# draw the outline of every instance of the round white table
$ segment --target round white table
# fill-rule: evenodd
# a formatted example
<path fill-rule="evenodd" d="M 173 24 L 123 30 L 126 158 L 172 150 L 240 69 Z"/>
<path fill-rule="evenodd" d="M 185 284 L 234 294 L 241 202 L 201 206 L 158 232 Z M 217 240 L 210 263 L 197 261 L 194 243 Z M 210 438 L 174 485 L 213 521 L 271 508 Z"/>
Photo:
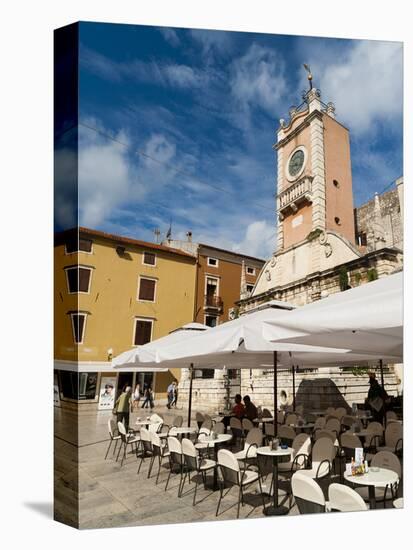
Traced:
<path fill-rule="evenodd" d="M 396 483 L 399 479 L 397 474 L 391 470 L 382 468 L 378 468 L 378 471 L 371 471 L 371 466 L 366 474 L 354 476 L 345 472 L 344 475 L 344 479 L 352 484 L 359 485 L 368 486 L 370 505 L 371 510 L 376 508 L 375 491 L 375 487 L 381 487 L 383 488 L 389 485 Z"/>
<path fill-rule="evenodd" d="M 284 506 L 279 506 L 278 501 L 279 494 L 278 481 L 278 462 L 279 458 L 284 457 L 291 456 L 293 451 L 291 448 L 283 449 L 279 446 L 277 450 L 273 450 L 271 446 L 264 446 L 257 449 L 257 454 L 259 455 L 272 457 L 273 461 L 273 481 L 274 485 L 273 496 L 273 505 L 268 507 L 264 508 L 264 514 L 269 516 L 280 515 L 284 515 L 288 513 L 288 508 Z"/>
<path fill-rule="evenodd" d="M 215 434 L 216 437 L 209 436 L 205 436 L 201 438 L 198 438 L 198 442 L 195 444 L 195 448 L 200 449 L 207 449 L 212 447 L 214 451 L 214 460 L 217 461 L 217 448 L 219 445 L 232 439 L 232 434 Z M 214 468 L 214 474 L 213 485 L 212 489 L 215 491 L 218 490 L 217 475 L 217 468 Z"/>

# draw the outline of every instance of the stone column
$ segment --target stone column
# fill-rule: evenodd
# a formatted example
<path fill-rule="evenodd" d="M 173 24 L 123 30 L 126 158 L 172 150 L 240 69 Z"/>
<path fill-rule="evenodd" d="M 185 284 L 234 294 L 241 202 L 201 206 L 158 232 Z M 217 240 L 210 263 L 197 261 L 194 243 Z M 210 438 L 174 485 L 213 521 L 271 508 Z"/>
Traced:
<path fill-rule="evenodd" d="M 279 149 L 277 153 L 277 196 L 281 193 L 283 189 L 283 175 L 284 167 L 283 150 Z M 283 221 L 279 219 L 279 215 L 280 203 L 278 196 L 276 200 L 277 218 L 277 251 L 283 250 Z"/>
<path fill-rule="evenodd" d="M 310 124 L 311 156 L 311 168 L 313 176 L 312 187 L 313 202 L 312 205 L 312 229 L 318 228 L 324 230 L 326 227 L 326 221 L 325 174 L 324 151 L 324 133 L 322 117 L 321 115 L 313 118 Z"/>

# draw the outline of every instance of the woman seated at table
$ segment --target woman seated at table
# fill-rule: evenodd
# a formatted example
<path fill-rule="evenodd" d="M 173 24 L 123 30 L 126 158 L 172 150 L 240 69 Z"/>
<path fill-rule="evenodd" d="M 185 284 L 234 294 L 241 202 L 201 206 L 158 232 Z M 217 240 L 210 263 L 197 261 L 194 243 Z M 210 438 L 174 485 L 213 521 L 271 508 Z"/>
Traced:
<path fill-rule="evenodd" d="M 238 418 L 242 419 L 245 415 L 245 408 L 242 402 L 242 397 L 240 394 L 236 394 L 235 397 L 235 404 L 232 409 L 232 413 Z"/>
<path fill-rule="evenodd" d="M 250 397 L 247 394 L 243 399 L 245 407 L 245 417 L 252 421 L 256 419 L 258 416 L 258 412 L 257 408 L 251 401 Z"/>

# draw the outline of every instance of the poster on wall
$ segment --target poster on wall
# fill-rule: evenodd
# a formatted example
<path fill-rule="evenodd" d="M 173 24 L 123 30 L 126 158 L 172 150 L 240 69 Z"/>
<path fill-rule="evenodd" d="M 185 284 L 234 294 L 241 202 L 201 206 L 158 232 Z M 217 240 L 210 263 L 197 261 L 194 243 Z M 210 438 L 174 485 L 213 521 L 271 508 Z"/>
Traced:
<path fill-rule="evenodd" d="M 59 407 L 61 406 L 60 401 L 60 396 L 58 380 L 57 373 L 54 373 L 54 377 L 53 396 L 54 407 Z"/>
<path fill-rule="evenodd" d="M 99 403 L 98 410 L 112 410 L 114 406 L 115 400 L 116 377 L 102 377 L 101 382 L 99 394 Z"/>

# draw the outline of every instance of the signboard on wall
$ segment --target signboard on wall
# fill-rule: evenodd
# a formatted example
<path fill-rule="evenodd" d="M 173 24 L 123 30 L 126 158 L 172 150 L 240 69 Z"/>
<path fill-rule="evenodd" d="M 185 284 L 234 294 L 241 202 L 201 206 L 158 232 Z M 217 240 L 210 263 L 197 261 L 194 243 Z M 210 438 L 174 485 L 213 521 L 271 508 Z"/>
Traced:
<path fill-rule="evenodd" d="M 98 410 L 112 410 L 114 406 L 115 402 L 116 384 L 116 377 L 106 377 L 102 376 L 101 381 L 99 395 L 99 401 Z"/>

